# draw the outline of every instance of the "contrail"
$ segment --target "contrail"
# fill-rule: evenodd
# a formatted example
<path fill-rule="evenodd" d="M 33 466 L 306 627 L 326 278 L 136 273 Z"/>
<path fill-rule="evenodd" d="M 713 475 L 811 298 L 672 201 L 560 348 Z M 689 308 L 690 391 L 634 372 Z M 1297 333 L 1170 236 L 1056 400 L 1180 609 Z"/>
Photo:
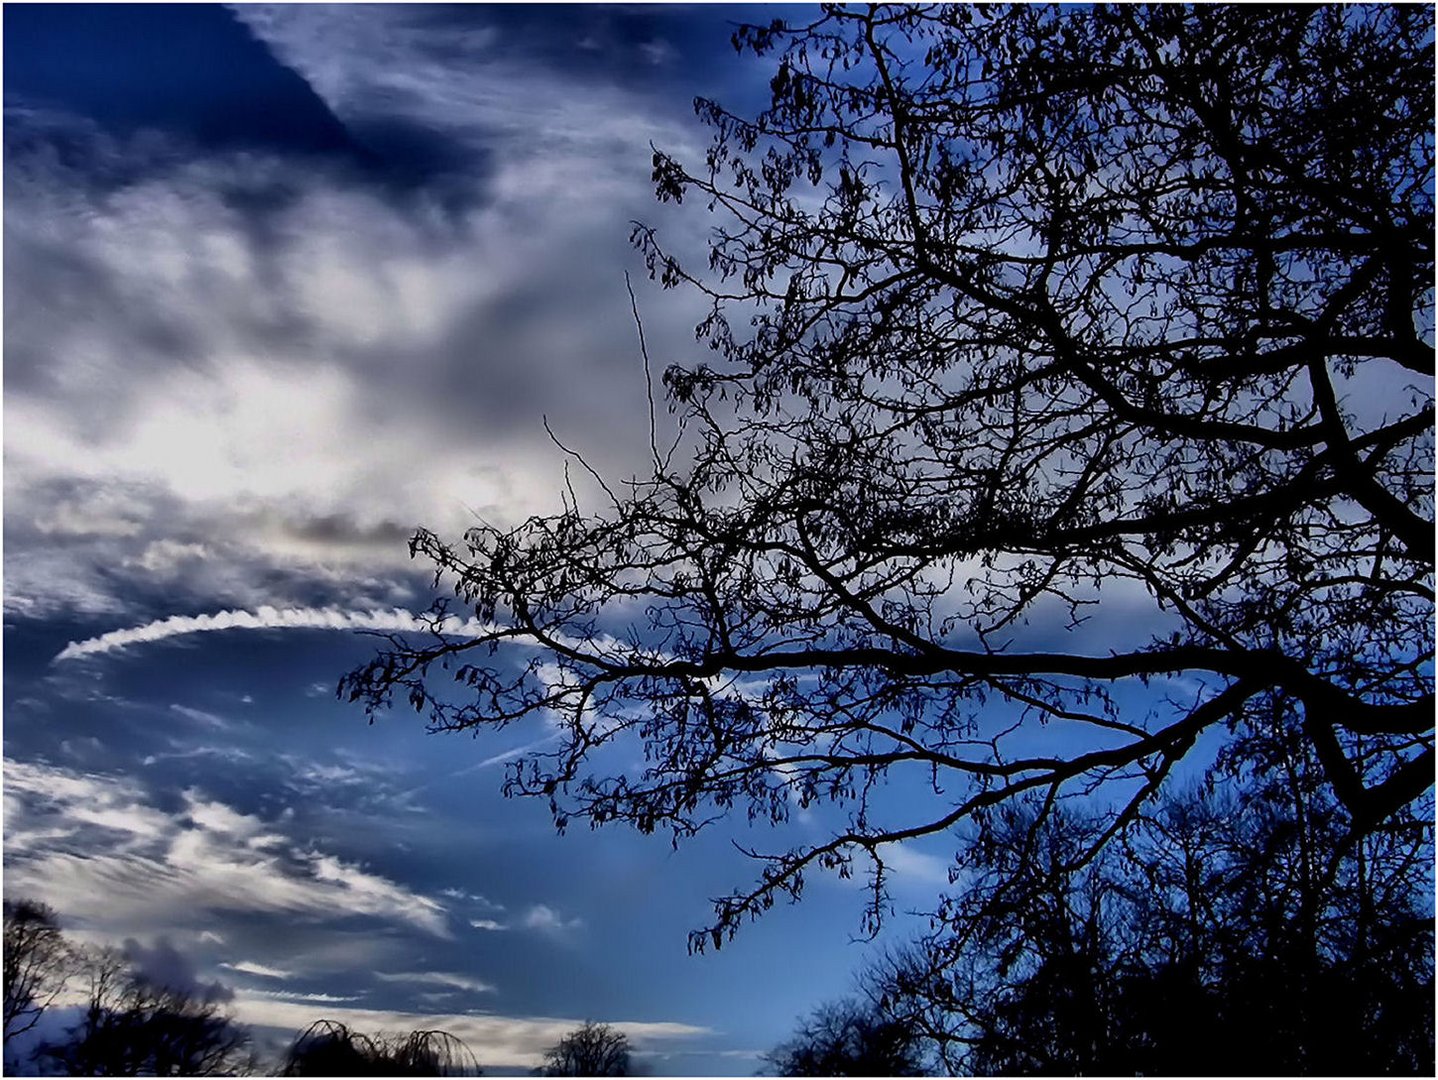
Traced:
<path fill-rule="evenodd" d="M 424 633 L 435 630 L 444 635 L 459 637 L 478 637 L 494 631 L 495 627 L 472 617 L 464 620 L 452 615 L 437 622 L 400 608 L 348 611 L 337 608 L 277 608 L 265 605 L 254 611 L 230 610 L 195 616 L 176 615 L 140 626 L 112 631 L 83 641 L 70 643 L 56 655 L 53 662 L 106 653 L 136 645 L 194 633 L 231 630 L 306 629 L 361 630 Z"/>

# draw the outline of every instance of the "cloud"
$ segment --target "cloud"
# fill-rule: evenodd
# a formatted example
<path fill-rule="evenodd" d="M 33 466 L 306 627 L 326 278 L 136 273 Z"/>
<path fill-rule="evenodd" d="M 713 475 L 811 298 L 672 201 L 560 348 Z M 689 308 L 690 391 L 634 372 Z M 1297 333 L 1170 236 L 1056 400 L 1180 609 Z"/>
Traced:
<path fill-rule="evenodd" d="M 472 992 L 494 992 L 495 986 L 466 976 L 433 971 L 423 972 L 375 973 L 376 978 L 384 982 L 399 982 L 431 985 Z"/>
<path fill-rule="evenodd" d="M 361 1031 L 396 1031 L 442 1029 L 460 1038 L 476 1052 L 487 1072 L 499 1067 L 532 1068 L 541 1064 L 546 1050 L 581 1024 L 581 1019 L 565 1018 L 429 1013 L 352 1008 L 342 1006 L 326 1010 L 325 1016 Z M 291 1034 L 308 1026 L 315 1018 L 314 1007 L 301 1000 L 281 1000 L 240 989 L 232 1005 L 239 1019 L 246 1024 L 279 1029 Z M 646 1051 L 711 1034 L 708 1028 L 679 1022 L 614 1020 L 606 1021 L 627 1035 L 637 1050 Z"/>
<path fill-rule="evenodd" d="M 339 630 L 364 630 L 418 633 L 434 631 L 450 636 L 475 637 L 491 631 L 491 626 L 473 618 L 462 620 L 450 615 L 438 622 L 398 608 L 390 610 L 347 611 L 336 608 L 276 608 L 266 605 L 255 611 L 230 610 L 195 616 L 176 615 L 139 626 L 109 632 L 83 641 L 70 643 L 54 658 L 56 662 L 107 653 L 143 643 L 150 643 L 188 634 L 233 630 L 313 629 Z"/>
<path fill-rule="evenodd" d="M 393 191 L 316 162 L 267 153 L 203 153 L 154 131 L 141 140 L 107 137 L 77 120 L 6 108 L 9 126 L 27 132 L 7 149 L 5 239 L 12 319 L 6 319 L 6 603 L 16 616 L 140 614 L 184 608 L 330 605 L 363 589 L 366 602 L 392 603 L 424 581 L 410 567 L 405 539 L 420 522 L 452 535 L 481 516 L 502 523 L 555 508 L 563 463 L 540 429 L 541 414 L 612 473 L 642 463 L 646 442 L 631 420 L 645 393 L 621 272 L 636 261 L 626 239 L 631 218 L 667 214 L 651 198 L 649 142 L 696 150 L 686 109 L 623 89 L 599 73 L 582 75 L 517 56 L 508 38 L 466 31 L 463 41 L 422 13 L 334 8 L 294 11 L 245 7 L 236 14 L 313 85 L 354 129 L 402 123 L 470 156 L 440 187 Z M 672 296 L 645 317 L 652 342 L 690 343 L 701 302 Z M 120 164 L 128 182 L 116 186 L 104 177 Z M 55 140 L 79 149 L 53 154 Z"/>
<path fill-rule="evenodd" d="M 492 919 L 483 918 L 469 920 L 469 925 L 473 928 L 486 931 L 504 931 L 510 928 L 507 925 Z"/>
<path fill-rule="evenodd" d="M 228 730 L 234 726 L 232 722 L 216 714 L 203 710 L 178 704 L 170 704 L 170 710 L 203 726 L 218 730 Z"/>
<path fill-rule="evenodd" d="M 239 747 L 203 745 L 159 753 L 148 754 L 140 761 L 143 766 L 152 766 L 163 760 L 178 760 L 211 758 L 232 765 L 238 765 L 256 761 L 255 755 Z M 172 740 L 172 745 L 179 746 L 182 744 Z"/>
<path fill-rule="evenodd" d="M 288 821 L 241 813 L 192 789 L 183 793 L 178 809 L 163 811 L 135 781 L 7 758 L 5 765 L 7 886 L 16 892 L 42 899 L 70 917 L 120 936 L 149 932 L 209 929 L 218 913 L 282 915 L 321 924 L 362 916 L 443 939 L 451 936 L 445 909 L 438 902 L 287 834 Z"/>
<path fill-rule="evenodd" d="M 346 786 L 369 783 L 373 779 L 364 771 L 353 766 L 341 764 L 329 765 L 318 763 L 306 763 L 300 767 L 299 779 L 320 787 Z"/>
<path fill-rule="evenodd" d="M 880 846 L 879 854 L 885 864 L 886 872 L 916 887 L 932 888 L 933 886 L 946 887 L 951 884 L 950 869 L 954 864 L 954 860 L 918 850 L 911 845 L 893 843 Z"/>
<path fill-rule="evenodd" d="M 508 762 L 534 750 L 558 740 L 559 734 L 552 734 L 544 737 L 496 754 L 488 756 L 451 774 L 449 780 L 454 778 Z"/>
<path fill-rule="evenodd" d="M 206 1001 L 230 1001 L 235 991 L 218 982 L 201 984 L 192 961 L 177 950 L 167 936 L 161 935 L 152 946 L 146 946 L 134 939 L 127 939 L 123 946 L 124 956 L 136 974 L 143 980 L 154 986 L 192 995 Z"/>
<path fill-rule="evenodd" d="M 261 977 L 282 980 L 292 978 L 292 972 L 249 961 L 241 961 L 237 963 L 222 962 L 219 966 L 239 973 L 256 975 Z"/>
<path fill-rule="evenodd" d="M 459 887 L 447 887 L 440 890 L 440 894 L 455 900 L 466 900 L 490 906 L 492 902 L 488 901 L 483 895 L 469 892 Z M 498 908 L 502 910 L 502 905 L 492 905 Z"/>
<path fill-rule="evenodd" d="M 527 910 L 522 919 L 522 925 L 526 928 L 552 935 L 559 935 L 578 929 L 584 924 L 580 918 L 565 919 L 559 912 L 543 903 L 533 905 Z"/>
<path fill-rule="evenodd" d="M 252 998 L 260 998 L 291 1002 L 321 1003 L 323 1004 L 352 1002 L 361 1000 L 361 995 L 335 995 L 319 992 L 300 992 L 280 990 L 249 989 L 245 993 Z"/>

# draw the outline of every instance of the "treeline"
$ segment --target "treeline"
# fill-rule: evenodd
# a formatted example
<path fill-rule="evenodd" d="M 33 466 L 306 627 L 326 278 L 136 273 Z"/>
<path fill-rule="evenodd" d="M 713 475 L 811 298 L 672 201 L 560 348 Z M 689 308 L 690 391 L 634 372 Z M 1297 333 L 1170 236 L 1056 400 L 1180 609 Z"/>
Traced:
<path fill-rule="evenodd" d="M 864 973 L 853 997 L 824 1006 L 800 1023 L 792 1040 L 769 1053 L 770 1066 L 783 1075 L 1432 1075 L 1434 1071 L 1434 943 L 1431 805 L 1358 839 L 1304 757 L 1277 747 L 1249 746 L 1243 777 L 1162 800 L 1104 843 L 1104 825 L 1086 814 L 1039 802 L 996 812 L 962 855 L 955 895 L 939 909 L 934 932 Z"/>
<path fill-rule="evenodd" d="M 1041 800 L 999 808 L 962 841 L 952 894 L 934 914 L 931 932 L 861 975 L 857 992 L 802 1019 L 792 1039 L 767 1055 L 770 1069 L 784 1075 L 1431 1075 L 1434 1070 L 1433 818 L 1430 807 L 1418 806 L 1359 838 L 1303 752 L 1252 739 L 1202 787 L 1161 798 L 1117 829 L 1080 810 Z M 5 904 L 4 1012 L 8 1065 L 12 1040 L 31 1033 L 29 1064 L 37 1071 L 92 1075 L 479 1075 L 476 1054 L 448 1033 L 365 1034 L 324 1019 L 298 1035 L 280 1062 L 261 1063 L 219 985 L 167 985 L 114 950 L 80 950 L 65 939 L 50 908 L 24 901 Z M 632 1064 L 626 1036 L 604 1024 L 586 1024 L 552 1046 L 539 1073 L 554 1076 L 628 1075 Z M 62 1038 L 34 1039 L 33 1034 L 67 989 L 85 998 Z"/>
<path fill-rule="evenodd" d="M 417 1030 L 405 1033 L 363 1033 L 337 1021 L 322 1018 L 298 1034 L 278 1062 L 261 1060 L 250 1031 L 236 1020 L 228 1004 L 234 993 L 218 983 L 204 985 L 174 963 L 170 972 L 156 972 L 123 951 L 82 947 L 65 938 L 54 909 L 31 900 L 4 902 L 4 1029 L 6 1074 L 109 1076 L 480 1076 L 483 1070 L 473 1051 L 459 1038 L 441 1030 Z M 536 1074 L 548 1076 L 624 1076 L 631 1071 L 628 1037 L 609 1025 L 587 1022 L 551 1047 Z"/>
<path fill-rule="evenodd" d="M 87 948 L 76 945 L 63 935 L 55 911 L 30 900 L 4 901 L 4 1027 L 6 1072 L 82 1075 L 237 1075 L 258 1070 L 249 1032 L 234 1020 L 226 1004 L 232 993 L 218 983 L 203 986 L 178 964 L 168 972 L 150 972 L 132 956 L 112 948 Z M 68 1005 L 75 995 L 81 999 L 78 1006 Z"/>

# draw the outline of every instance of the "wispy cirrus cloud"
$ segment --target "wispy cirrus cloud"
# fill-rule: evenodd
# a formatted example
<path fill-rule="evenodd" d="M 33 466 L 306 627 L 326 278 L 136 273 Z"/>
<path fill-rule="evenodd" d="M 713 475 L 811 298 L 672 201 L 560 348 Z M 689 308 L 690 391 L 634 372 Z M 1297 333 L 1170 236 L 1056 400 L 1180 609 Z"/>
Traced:
<path fill-rule="evenodd" d="M 109 632 L 90 639 L 70 643 L 53 658 L 56 662 L 109 653 L 139 644 L 146 644 L 191 634 L 237 630 L 313 629 L 350 631 L 357 630 L 420 633 L 431 631 L 458 637 L 476 637 L 491 631 L 492 626 L 473 618 L 462 620 L 453 615 L 437 621 L 399 608 L 389 610 L 349 611 L 334 607 L 316 608 L 277 608 L 265 605 L 254 611 L 232 610 L 194 616 L 177 615 L 138 626 Z"/>
<path fill-rule="evenodd" d="M 265 978 L 281 980 L 286 980 L 292 977 L 293 972 L 250 961 L 242 961 L 234 963 L 224 962 L 219 964 L 220 967 L 243 974 L 256 975 Z"/>
<path fill-rule="evenodd" d="M 43 900 L 70 916 L 122 936 L 156 930 L 207 929 L 218 913 L 302 916 L 312 922 L 366 916 L 444 939 L 452 936 L 443 904 L 287 833 L 285 821 L 242 813 L 193 789 L 182 792 L 180 806 L 165 810 L 134 780 L 45 764 L 5 760 L 7 888 Z"/>
<path fill-rule="evenodd" d="M 281 990 L 248 989 L 246 993 L 248 997 L 291 1002 L 299 1002 L 328 1004 L 353 1002 L 361 1000 L 361 995 L 337 995 L 320 992 L 300 992 Z"/>
<path fill-rule="evenodd" d="M 383 982 L 395 982 L 437 986 L 449 989 L 478 993 L 491 993 L 496 989 L 493 985 L 468 976 L 437 971 L 416 971 L 418 972 L 375 973 L 377 979 Z"/>

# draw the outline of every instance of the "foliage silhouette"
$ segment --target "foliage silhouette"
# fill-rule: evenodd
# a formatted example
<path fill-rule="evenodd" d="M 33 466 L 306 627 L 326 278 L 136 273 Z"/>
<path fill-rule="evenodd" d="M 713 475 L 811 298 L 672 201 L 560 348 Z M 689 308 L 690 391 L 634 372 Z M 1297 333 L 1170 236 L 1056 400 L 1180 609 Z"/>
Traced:
<path fill-rule="evenodd" d="M 559 828 L 576 819 L 669 831 L 676 843 L 730 811 L 782 823 L 795 808 L 832 801 L 848 818 L 824 840 L 765 858 L 759 882 L 718 902 L 715 921 L 690 944 L 715 947 L 818 869 L 871 871 L 870 925 L 886 912 L 884 845 L 987 821 L 1005 804 L 1036 796 L 1041 817 L 1075 794 L 1105 810 L 1086 840 L 1089 855 L 1122 831 L 1202 738 L 1238 739 L 1263 724 L 1303 741 L 1321 765 L 1345 848 L 1384 827 L 1433 785 L 1433 18 L 1422 6 L 832 6 L 811 24 L 740 29 L 735 45 L 774 60 L 771 107 L 752 120 L 698 101 L 716 140 L 697 169 L 656 151 L 653 174 L 660 199 L 703 203 L 716 215 L 706 280 L 642 225 L 634 235 L 653 277 L 702 290 L 714 304 L 698 331 L 716 353 L 710 364 L 670 367 L 663 377 L 681 434 L 666 454 L 654 438 L 652 472 L 617 490 L 596 476 L 611 505 L 471 530 L 460 544 L 421 530 L 411 546 L 491 631 L 469 641 L 435 637 L 400 640 L 340 686 L 374 712 L 404 697 L 440 731 L 501 727 L 540 713 L 557 723 L 558 744 L 513 762 L 505 790 L 547 799 Z M 611 776 L 604 747 L 627 738 L 643 743 L 644 767 Z M 886 805 L 885 786 L 933 790 L 928 813 Z M 436 664 L 460 684 L 458 697 L 432 684 Z"/>
<path fill-rule="evenodd" d="M 478 1076 L 483 1074 L 473 1054 L 462 1040 L 446 1032 L 437 1030 L 416 1030 L 404 1035 L 370 1036 L 354 1030 L 341 1022 L 321 1019 L 299 1034 L 289 1048 L 281 1075 L 289 1076 Z"/>
<path fill-rule="evenodd" d="M 1249 781 L 1237 795 L 1200 791 L 1166 800 L 1130 827 L 1123 840 L 1084 861 L 1099 821 L 1014 805 L 968 853 L 972 887 L 944 907 L 942 929 L 871 974 L 866 988 L 880 1014 L 920 1039 L 949 1071 L 962 1074 L 1122 1075 L 1333 1074 L 1431 1074 L 1434 1066 L 1431 804 L 1348 846 L 1345 821 L 1312 764 L 1299 759 Z"/>
<path fill-rule="evenodd" d="M 780 1076 L 921 1076 L 929 1073 L 921 1037 L 915 1029 L 862 1002 L 849 1001 L 823 1006 L 801 1022 L 793 1038 L 765 1055 L 765 1059 Z"/>
<path fill-rule="evenodd" d="M 581 1027 L 563 1037 L 557 1044 L 546 1051 L 542 1074 L 546 1076 L 628 1076 L 631 1068 L 629 1043 L 626 1035 L 609 1025 L 587 1021 Z"/>
<path fill-rule="evenodd" d="M 25 899 L 5 900 L 3 905 L 4 937 L 3 975 L 4 985 L 4 1037 L 6 1041 L 35 1027 L 43 1013 L 63 991 L 76 966 L 76 954 L 61 932 L 56 914 L 48 905 Z"/>

